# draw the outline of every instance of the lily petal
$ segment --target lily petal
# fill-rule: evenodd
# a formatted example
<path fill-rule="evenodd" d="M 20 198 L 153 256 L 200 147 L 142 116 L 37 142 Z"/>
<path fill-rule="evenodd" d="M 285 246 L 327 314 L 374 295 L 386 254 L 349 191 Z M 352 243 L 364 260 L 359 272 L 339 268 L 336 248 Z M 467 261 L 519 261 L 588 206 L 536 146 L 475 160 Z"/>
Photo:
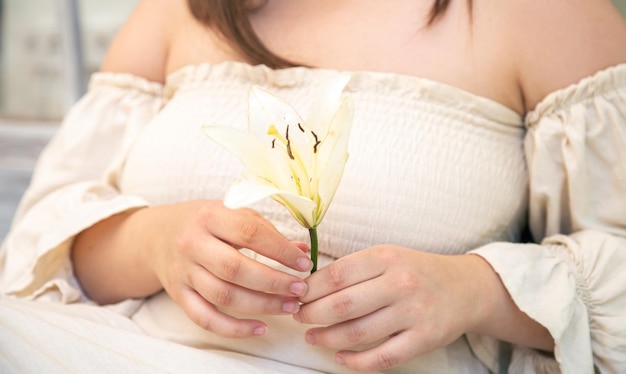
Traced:
<path fill-rule="evenodd" d="M 249 92 L 249 109 L 248 116 L 249 132 L 262 138 L 267 137 L 267 129 L 269 125 L 274 125 L 281 134 L 285 134 L 287 125 L 297 126 L 297 123 L 302 123 L 304 122 L 295 109 L 290 105 L 263 88 L 258 86 L 253 86 Z"/>
<path fill-rule="evenodd" d="M 225 204 L 233 208 L 249 205 L 269 196 L 286 207 L 301 225 L 308 228 L 315 228 L 322 220 L 333 198 L 342 177 L 348 155 L 348 140 L 351 129 L 354 110 L 350 96 L 341 97 L 350 77 L 342 74 L 333 77 L 324 87 L 311 105 L 308 122 L 304 122 L 293 107 L 263 88 L 254 86 L 249 93 L 248 133 L 231 127 L 217 126 L 204 126 L 206 135 L 238 157 L 248 170 L 248 174 L 243 177 L 230 189 L 225 198 Z"/>
<path fill-rule="evenodd" d="M 316 142 L 314 135 L 306 129 L 306 125 L 293 107 L 263 88 L 255 86 L 250 89 L 249 104 L 249 132 L 266 139 L 273 146 L 279 146 L 283 151 L 282 155 L 290 165 L 292 173 L 296 178 L 300 193 L 311 196 L 311 176 L 308 171 L 313 170 L 314 160 L 314 149 Z M 268 137 L 267 129 L 272 126 L 275 130 L 272 137 Z M 277 138 L 282 140 L 283 144 L 274 144 Z M 259 133 L 262 129 L 266 133 Z"/>
<path fill-rule="evenodd" d="M 331 78 L 323 87 L 312 103 L 307 116 L 307 124 L 311 130 L 317 133 L 320 137 L 324 137 L 327 133 L 330 125 L 331 120 L 341 101 L 341 97 L 344 89 L 351 77 L 345 74 L 341 74 Z"/>
<path fill-rule="evenodd" d="M 318 155 L 318 165 L 322 165 L 323 169 L 318 171 L 319 184 L 318 185 L 318 192 L 320 199 L 320 205 L 318 209 L 319 220 L 322 220 L 334 196 L 343 175 L 348 156 L 348 142 L 351 130 L 353 114 L 354 112 L 352 102 L 348 97 L 345 97 L 332 120 L 331 131 Z"/>
<path fill-rule="evenodd" d="M 232 209 L 240 208 L 249 205 L 280 192 L 282 191 L 274 185 L 258 176 L 248 174 L 243 176 L 234 184 L 233 184 L 224 197 L 224 205 Z"/>
<path fill-rule="evenodd" d="M 311 200 L 299 195 L 284 191 L 279 194 L 273 195 L 272 198 L 279 203 L 286 207 L 296 220 L 305 228 L 315 228 L 321 221 L 317 215 L 317 204 Z"/>
<path fill-rule="evenodd" d="M 236 156 L 240 160 L 250 173 L 271 181 L 281 189 L 289 191 L 296 192 L 297 190 L 289 172 L 289 167 L 283 158 L 279 157 L 277 152 L 273 152 L 274 150 L 260 139 L 242 130 L 226 126 L 203 126 L 204 134 Z"/>
<path fill-rule="evenodd" d="M 286 207 L 302 226 L 307 227 L 314 227 L 317 223 L 314 217 L 316 209 L 316 204 L 311 200 L 297 194 L 292 193 L 288 191 L 278 189 L 276 186 L 266 180 L 249 174 L 244 176 L 235 184 L 228 191 L 224 199 L 224 204 L 228 207 L 234 209 L 250 205 L 265 198 L 270 197 Z"/>
<path fill-rule="evenodd" d="M 337 111 L 333 113 L 333 117 L 329 121 L 329 126 L 330 130 L 327 135 L 317 153 L 317 165 L 329 166 L 332 155 L 334 153 L 340 152 L 347 153 L 348 149 L 348 141 L 350 136 L 354 113 L 354 109 L 352 101 L 350 97 L 346 96 L 342 100 Z"/>

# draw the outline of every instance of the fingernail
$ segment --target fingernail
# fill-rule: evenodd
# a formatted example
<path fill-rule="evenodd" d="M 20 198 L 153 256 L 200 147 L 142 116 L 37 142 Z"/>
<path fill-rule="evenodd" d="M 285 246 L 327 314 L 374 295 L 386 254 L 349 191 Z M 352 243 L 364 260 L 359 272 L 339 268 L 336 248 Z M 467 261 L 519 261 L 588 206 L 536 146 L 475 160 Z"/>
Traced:
<path fill-rule="evenodd" d="M 282 311 L 286 313 L 296 313 L 298 312 L 300 307 L 298 302 L 294 301 L 287 301 L 282 304 Z"/>
<path fill-rule="evenodd" d="M 339 355 L 336 355 L 335 358 L 335 362 L 340 365 L 345 365 L 345 361 L 343 357 Z"/>
<path fill-rule="evenodd" d="M 311 269 L 313 264 L 312 265 L 312 261 L 307 257 L 302 256 L 304 257 L 299 257 L 296 262 L 296 266 L 301 270 L 303 271 L 307 271 Z"/>
<path fill-rule="evenodd" d="M 308 286 L 303 282 L 295 282 L 290 285 L 289 290 L 290 292 L 296 296 L 303 296 L 306 292 L 308 288 Z"/>
<path fill-rule="evenodd" d="M 258 326 L 260 327 L 256 327 L 253 331 L 253 334 L 256 335 L 262 335 L 266 333 L 267 331 L 267 327 L 265 326 Z"/>
<path fill-rule="evenodd" d="M 316 340 L 313 334 L 311 333 L 306 333 L 305 338 L 305 339 L 308 344 L 314 345 L 316 344 Z"/>

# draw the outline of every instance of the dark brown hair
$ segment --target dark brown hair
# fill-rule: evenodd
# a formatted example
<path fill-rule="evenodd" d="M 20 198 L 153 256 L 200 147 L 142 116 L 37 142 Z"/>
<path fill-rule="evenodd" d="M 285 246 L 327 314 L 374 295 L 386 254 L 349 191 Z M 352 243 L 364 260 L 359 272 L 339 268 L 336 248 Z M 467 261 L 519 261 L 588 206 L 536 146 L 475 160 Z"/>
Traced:
<path fill-rule="evenodd" d="M 254 31 L 248 19 L 248 14 L 264 5 L 266 1 L 236 0 L 188 0 L 189 5 L 192 15 L 201 22 L 216 28 L 231 46 L 235 48 L 252 63 L 263 64 L 273 68 L 283 68 L 301 65 L 278 56 L 273 53 L 263 44 Z M 431 25 L 444 14 L 451 0 L 434 0 L 428 19 L 427 26 Z M 472 0 L 467 0 L 471 9 Z"/>
<path fill-rule="evenodd" d="M 448 6 L 450 2 L 450 0 L 435 0 L 431 8 L 427 25 L 430 25 L 434 23 L 438 17 L 439 17 L 444 13 Z"/>

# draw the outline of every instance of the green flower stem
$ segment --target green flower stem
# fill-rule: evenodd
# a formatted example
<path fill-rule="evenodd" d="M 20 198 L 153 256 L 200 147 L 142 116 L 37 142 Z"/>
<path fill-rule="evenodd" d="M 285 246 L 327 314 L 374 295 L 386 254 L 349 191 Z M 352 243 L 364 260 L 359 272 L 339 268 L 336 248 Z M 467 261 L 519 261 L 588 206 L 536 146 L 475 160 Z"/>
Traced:
<path fill-rule="evenodd" d="M 310 239 L 311 245 L 311 259 L 313 263 L 313 266 L 311 270 L 311 274 L 312 274 L 317 270 L 318 258 L 318 241 L 316 228 L 309 228 Z"/>

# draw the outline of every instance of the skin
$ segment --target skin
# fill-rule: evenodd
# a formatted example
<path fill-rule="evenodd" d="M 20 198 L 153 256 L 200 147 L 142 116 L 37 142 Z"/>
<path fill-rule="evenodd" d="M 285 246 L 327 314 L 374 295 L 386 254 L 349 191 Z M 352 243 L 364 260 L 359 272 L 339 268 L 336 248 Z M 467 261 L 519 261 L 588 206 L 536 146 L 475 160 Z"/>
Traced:
<path fill-rule="evenodd" d="M 337 350 L 336 362 L 360 370 L 382 370 L 443 346 L 467 332 L 475 332 L 551 352 L 555 344 L 547 330 L 519 310 L 489 264 L 475 255 L 443 256 L 390 245 L 367 248 L 333 262 L 305 280 L 269 268 L 243 256 L 236 250 L 244 246 L 297 270 L 309 270 L 305 244 L 291 242 L 251 209 L 229 210 L 218 201 L 193 201 L 128 211 L 105 220 L 79 234 L 71 249 L 76 274 L 86 293 L 98 303 L 112 303 L 131 297 L 144 297 L 165 289 L 197 325 L 223 336 L 244 338 L 265 333 L 262 314 L 292 314 L 297 321 L 328 326 L 309 329 L 305 337 L 307 342 Z M 446 14 L 430 27 L 424 25 L 431 1 L 395 0 L 392 5 L 376 0 L 272 0 L 250 17 L 254 28 L 268 47 L 281 56 L 313 66 L 336 69 L 382 71 L 418 76 L 452 85 L 503 104 L 522 115 L 537 105 L 546 95 L 605 68 L 626 61 L 626 23 L 608 0 L 503 1 L 474 0 L 471 22 L 465 1 L 453 0 Z M 130 73 L 163 83 L 169 73 L 190 64 L 231 60 L 245 61 L 211 29 L 193 20 L 184 0 L 143 0 L 114 40 L 102 66 L 102 71 Z M 219 305 L 260 315 L 259 319 L 238 320 L 219 311 Z M 357 345 L 380 342 L 360 353 L 353 350 Z"/>

